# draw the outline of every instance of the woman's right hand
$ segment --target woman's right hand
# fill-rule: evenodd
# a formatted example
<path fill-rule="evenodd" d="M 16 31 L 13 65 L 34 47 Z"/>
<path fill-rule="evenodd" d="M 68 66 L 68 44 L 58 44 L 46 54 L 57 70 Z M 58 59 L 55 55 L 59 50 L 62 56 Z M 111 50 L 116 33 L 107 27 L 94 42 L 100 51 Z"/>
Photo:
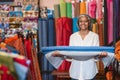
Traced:
<path fill-rule="evenodd" d="M 54 51 L 52 54 L 53 57 L 63 57 L 63 55 L 58 52 L 60 51 Z"/>

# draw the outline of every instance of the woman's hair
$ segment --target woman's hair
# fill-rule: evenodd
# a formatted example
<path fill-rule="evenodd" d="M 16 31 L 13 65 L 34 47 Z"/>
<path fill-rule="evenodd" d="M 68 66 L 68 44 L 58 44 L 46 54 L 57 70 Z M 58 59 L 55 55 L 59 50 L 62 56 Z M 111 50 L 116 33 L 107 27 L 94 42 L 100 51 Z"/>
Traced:
<path fill-rule="evenodd" d="M 87 18 L 89 22 L 89 24 L 88 29 L 91 30 L 91 17 L 89 15 L 85 14 L 81 14 L 78 18 L 77 25 L 79 30 L 80 30 L 79 23 L 80 18 L 84 16 L 87 17 Z"/>

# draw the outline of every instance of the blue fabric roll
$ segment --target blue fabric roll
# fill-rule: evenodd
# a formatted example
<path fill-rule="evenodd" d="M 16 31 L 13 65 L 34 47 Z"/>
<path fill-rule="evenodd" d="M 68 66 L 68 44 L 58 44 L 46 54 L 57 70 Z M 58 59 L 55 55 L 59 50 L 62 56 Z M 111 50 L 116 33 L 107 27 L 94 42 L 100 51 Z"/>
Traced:
<path fill-rule="evenodd" d="M 52 46 L 50 47 L 42 47 L 41 52 L 44 54 L 48 53 L 48 52 L 57 50 L 62 51 L 81 51 L 90 52 L 93 51 L 91 52 L 99 51 L 97 52 L 102 51 L 114 53 L 114 47 L 110 47 L 102 46 L 98 47 L 100 46 Z"/>
<path fill-rule="evenodd" d="M 73 33 L 78 31 L 78 27 L 77 23 L 78 19 L 76 16 L 74 19 L 73 17 Z"/>
<path fill-rule="evenodd" d="M 38 22 L 38 31 L 39 45 L 39 51 L 41 47 L 47 46 L 47 28 L 48 24 L 47 23 L 47 19 L 39 19 Z"/>
<path fill-rule="evenodd" d="M 48 38 L 47 42 L 48 40 L 47 46 L 55 46 L 55 24 L 54 26 L 55 22 L 54 24 L 54 19 L 48 19 L 48 25 L 47 29 L 48 33 L 47 34 L 47 40 Z"/>

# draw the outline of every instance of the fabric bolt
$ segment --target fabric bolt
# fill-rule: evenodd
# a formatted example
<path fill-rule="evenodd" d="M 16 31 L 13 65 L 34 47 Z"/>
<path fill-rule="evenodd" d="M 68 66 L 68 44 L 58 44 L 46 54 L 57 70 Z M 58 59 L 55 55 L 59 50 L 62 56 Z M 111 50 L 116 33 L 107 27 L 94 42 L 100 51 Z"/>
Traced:
<path fill-rule="evenodd" d="M 80 14 L 80 2 L 75 2 L 74 5 L 74 12 L 73 10 L 74 14 L 74 17 L 78 17 Z"/>
<path fill-rule="evenodd" d="M 66 15 L 68 18 L 72 18 L 72 6 L 71 2 L 67 2 L 66 5 Z"/>
<path fill-rule="evenodd" d="M 97 23 L 92 24 L 93 26 L 92 27 L 92 31 L 96 33 L 98 33 L 98 30 Z"/>
<path fill-rule="evenodd" d="M 47 23 L 47 19 L 39 19 L 38 24 L 38 31 L 39 33 L 38 34 L 39 38 L 38 36 L 39 40 L 39 45 L 40 47 L 38 48 L 44 47 L 42 46 L 47 46 L 47 28 L 48 24 Z M 39 49 L 39 50 L 40 50 L 41 49 Z"/>
<path fill-rule="evenodd" d="M 103 13 L 102 9 L 103 7 L 102 0 L 97 0 L 97 18 L 101 18 L 99 19 L 103 18 Z"/>
<path fill-rule="evenodd" d="M 108 21 L 107 17 L 108 19 L 107 13 L 108 15 L 107 6 L 107 2 L 108 1 L 104 0 L 104 27 L 105 25 L 104 30 L 104 41 L 105 45 L 108 45 L 107 39 L 108 41 L 107 36 L 108 32 L 107 31 L 108 27 L 108 23 L 107 25 Z"/>
<path fill-rule="evenodd" d="M 86 14 L 86 3 L 83 1 L 84 2 L 80 2 L 80 14 Z"/>
<path fill-rule="evenodd" d="M 47 42 L 47 46 L 54 46 L 55 44 L 55 35 L 56 37 L 55 32 L 55 24 L 54 19 L 48 19 L 48 23 L 47 30 L 48 31 L 47 36 L 47 40 L 48 38 Z"/>
<path fill-rule="evenodd" d="M 88 12 L 88 13 L 91 18 L 96 18 L 96 11 L 97 5 L 95 0 L 92 1 L 91 0 L 88 4 L 88 9 L 89 7 Z"/>
<path fill-rule="evenodd" d="M 60 4 L 55 4 L 54 7 L 54 18 L 59 18 L 60 16 Z"/>
<path fill-rule="evenodd" d="M 114 14 L 113 19 L 114 19 L 113 22 L 114 23 L 113 26 L 114 28 L 113 29 L 115 33 L 116 31 L 116 34 L 114 33 L 114 39 L 118 38 L 119 36 L 120 25 L 119 24 L 119 18 L 117 17 L 120 17 L 120 13 L 119 15 L 120 10 L 120 6 L 118 5 L 120 5 L 120 1 L 116 0 L 113 0 L 113 9 L 114 11 L 113 16 Z"/>
<path fill-rule="evenodd" d="M 76 17 L 75 16 L 74 9 L 75 11 L 75 1 L 71 1 L 72 9 L 72 18 Z"/>
<path fill-rule="evenodd" d="M 113 0 L 107 0 L 107 4 L 108 16 L 108 44 L 112 42 L 113 40 L 113 20 L 112 22 L 113 18 Z"/>
<path fill-rule="evenodd" d="M 60 17 L 66 17 L 66 2 L 64 0 L 60 0 Z"/>
<path fill-rule="evenodd" d="M 73 19 L 69 18 L 63 17 L 65 18 L 61 18 L 57 19 L 56 24 L 56 46 L 70 45 L 69 44 L 69 38 L 72 33 L 72 20 Z M 58 70 L 63 71 L 68 71 L 69 70 L 70 62 L 64 61 L 62 65 L 60 66 Z"/>
<path fill-rule="evenodd" d="M 73 19 L 69 18 L 64 17 L 66 18 L 61 18 L 57 19 L 56 24 L 56 45 L 59 46 L 68 45 L 69 43 L 69 37 L 72 33 L 72 20 Z"/>
<path fill-rule="evenodd" d="M 39 19 L 38 24 L 38 32 L 39 40 L 38 38 L 39 42 L 39 49 L 40 51 L 42 47 L 48 46 L 52 46 L 56 44 L 55 41 L 55 37 L 56 37 L 55 33 L 55 29 L 54 25 L 57 23 L 53 21 L 55 20 L 51 18 L 52 19 Z M 42 60 L 41 65 L 42 63 L 41 69 L 42 67 L 42 71 L 46 71 L 49 70 L 47 71 L 51 70 L 49 71 L 53 70 L 53 67 L 51 67 L 51 63 L 50 65 L 47 60 L 43 55 L 41 59 Z M 45 72 L 43 76 L 42 74 L 42 79 L 45 80 L 49 80 L 49 78 L 52 79 L 51 76 L 50 78 L 48 74 L 48 73 Z M 55 19 L 57 19 L 56 17 Z"/>
<path fill-rule="evenodd" d="M 24 40 L 25 48 L 27 53 L 26 53 L 29 60 L 31 60 L 30 67 L 30 71 L 31 77 L 30 75 L 31 78 L 29 79 L 34 80 L 36 80 L 34 68 L 32 56 L 31 53 L 32 55 L 31 50 L 31 40 L 30 39 L 26 39 Z"/>
<path fill-rule="evenodd" d="M 78 27 L 77 23 L 78 19 L 76 16 L 75 18 L 73 18 L 72 22 L 73 22 L 72 26 L 73 24 L 72 32 L 73 30 L 73 33 L 78 31 Z"/>
<path fill-rule="evenodd" d="M 98 31 L 100 42 L 100 46 L 103 46 L 104 44 L 104 28 L 103 24 L 102 19 L 98 19 Z"/>
<path fill-rule="evenodd" d="M 35 48 L 33 47 L 33 43 L 32 41 L 31 47 L 31 51 L 32 55 L 31 53 L 33 62 L 34 68 L 34 70 L 36 74 L 35 73 L 36 80 L 43 80 L 41 78 L 40 69 L 38 63 L 37 54 L 35 53 L 37 53 Z"/>

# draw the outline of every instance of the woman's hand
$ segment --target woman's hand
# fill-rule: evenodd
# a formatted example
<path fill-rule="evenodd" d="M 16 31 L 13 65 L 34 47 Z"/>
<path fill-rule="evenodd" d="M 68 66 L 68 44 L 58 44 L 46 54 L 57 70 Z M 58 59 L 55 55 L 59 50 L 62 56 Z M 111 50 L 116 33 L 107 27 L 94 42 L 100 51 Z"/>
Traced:
<path fill-rule="evenodd" d="M 100 53 L 98 57 L 101 58 L 105 57 L 109 54 L 106 52 L 102 52 L 101 55 Z"/>
<path fill-rule="evenodd" d="M 64 56 L 57 51 L 54 51 L 52 54 L 53 57 L 62 57 Z"/>

